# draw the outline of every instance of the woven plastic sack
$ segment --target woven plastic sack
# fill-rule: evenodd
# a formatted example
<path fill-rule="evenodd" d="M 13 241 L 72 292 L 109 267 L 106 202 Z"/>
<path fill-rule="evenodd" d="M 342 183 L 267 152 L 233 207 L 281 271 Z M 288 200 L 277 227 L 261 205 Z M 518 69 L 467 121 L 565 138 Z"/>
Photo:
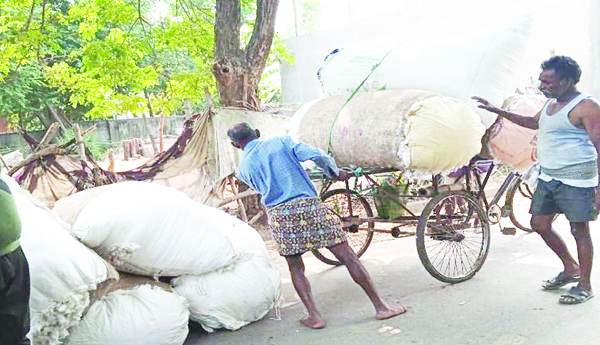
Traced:
<path fill-rule="evenodd" d="M 55 218 L 49 210 L 25 191 L 10 177 L 3 175 L 2 179 L 8 184 L 14 197 L 22 223 L 21 245 L 29 264 L 31 283 L 30 308 L 31 314 L 31 330 L 29 335 L 34 344 L 59 344 L 68 333 L 68 329 L 79 322 L 85 309 L 90 304 L 90 293 L 96 289 L 97 285 L 110 278 L 117 279 L 119 275 L 95 253 L 79 242 L 69 233 L 60 219 Z"/>
<path fill-rule="evenodd" d="M 279 303 L 281 296 L 280 272 L 270 259 L 258 256 L 251 256 L 243 259 L 224 269 L 198 276 L 186 275 L 173 279 L 172 284 L 176 292 L 185 297 L 190 302 L 191 319 L 197 322 L 207 331 L 211 332 L 216 329 L 225 328 L 231 330 L 236 330 L 262 318 Z"/>
<path fill-rule="evenodd" d="M 66 339 L 65 344 L 74 345 L 105 345 L 109 344 L 128 345 L 183 345 L 189 331 L 188 326 L 189 316 L 188 303 L 184 298 L 172 292 L 166 291 L 163 288 L 146 284 L 126 289 L 119 289 L 93 303 L 79 324 L 70 330 L 70 336 Z"/>
<path fill-rule="evenodd" d="M 73 226 L 73 231 L 82 241 L 121 271 L 146 276 L 177 276 L 185 274 L 200 274 L 216 270 L 230 264 L 237 258 L 229 238 L 220 231 L 218 225 L 210 220 L 212 214 L 218 211 L 208 206 L 197 203 L 181 192 L 169 187 L 145 182 L 123 182 L 107 186 L 106 190 L 94 198 L 83 208 Z"/>
<path fill-rule="evenodd" d="M 518 125 L 501 117 L 490 129 L 490 138 L 487 146 L 489 150 L 495 158 L 510 166 L 519 170 L 525 170 L 529 168 L 537 161 L 536 154 L 536 138 L 538 130 L 529 129 Z M 533 117 L 541 110 L 547 99 L 540 95 L 527 94 L 523 95 L 513 95 L 506 99 L 502 106 L 504 110 L 526 116 Z"/>
<path fill-rule="evenodd" d="M 486 131 L 478 115 L 469 107 L 459 100 L 420 90 L 385 90 L 387 91 L 361 92 L 354 94 L 342 94 L 326 98 L 307 104 L 297 111 L 291 123 L 290 134 L 296 141 L 306 143 L 331 152 L 339 166 L 347 167 L 392 168 L 398 170 L 409 169 L 427 172 L 440 172 L 456 169 L 465 165 L 481 150 L 481 138 Z"/>
<path fill-rule="evenodd" d="M 527 55 L 531 33 L 531 16 L 519 17 L 502 27 L 458 37 L 405 39 L 400 41 L 386 40 L 372 40 L 351 45 L 338 49 L 328 55 L 318 74 L 324 97 L 358 90 L 365 91 L 400 89 L 423 89 L 459 99 L 471 106 L 481 117 L 483 123 L 488 129 L 494 122 L 497 115 L 478 108 L 471 96 L 478 96 L 488 100 L 494 104 L 499 104 L 512 93 L 515 87 L 515 78 L 520 68 L 522 61 Z"/>

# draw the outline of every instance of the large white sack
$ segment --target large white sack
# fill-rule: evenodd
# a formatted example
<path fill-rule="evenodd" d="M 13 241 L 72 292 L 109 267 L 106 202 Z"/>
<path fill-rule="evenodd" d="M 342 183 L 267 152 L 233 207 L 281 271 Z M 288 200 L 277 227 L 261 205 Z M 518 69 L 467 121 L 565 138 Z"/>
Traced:
<path fill-rule="evenodd" d="M 3 175 L 3 179 L 9 186 L 14 197 L 22 223 L 21 245 L 29 264 L 31 281 L 30 309 L 31 313 L 31 329 L 30 336 L 34 344 L 58 344 L 67 334 L 68 329 L 79 322 L 85 309 L 90 304 L 90 293 L 96 289 L 97 285 L 110 278 L 118 279 L 118 274 L 103 261 L 98 255 L 71 236 L 60 220 L 56 218 L 40 203 L 36 201 L 10 177 Z"/>
<path fill-rule="evenodd" d="M 327 96 L 354 91 L 360 87 L 360 91 L 369 91 L 385 89 L 423 89 L 462 100 L 474 109 L 481 117 L 483 123 L 488 129 L 494 122 L 497 115 L 478 108 L 471 96 L 478 96 L 488 100 L 493 104 L 499 104 L 515 90 L 515 79 L 522 61 L 527 54 L 531 33 L 531 16 L 522 16 L 502 27 L 453 38 L 433 38 L 405 39 L 400 41 L 386 40 L 372 40 L 351 45 L 338 49 L 329 55 L 319 72 L 323 94 Z"/>
<path fill-rule="evenodd" d="M 87 204 L 91 200 L 105 191 L 110 187 L 108 186 L 102 186 L 98 187 L 87 189 L 68 196 L 55 202 L 51 211 L 71 226 L 74 224 L 79 214 Z"/>
<path fill-rule="evenodd" d="M 463 102 L 456 99 L 421 90 L 387 90 L 337 95 L 321 99 L 306 105 L 297 111 L 292 120 L 289 134 L 297 141 L 306 143 L 331 152 L 339 167 L 349 167 L 407 169 L 428 172 L 439 172 L 456 169 L 465 165 L 481 150 L 481 139 L 485 131 L 478 115 Z"/>
<path fill-rule="evenodd" d="M 184 298 L 172 292 L 165 291 L 163 288 L 149 285 L 143 285 L 127 289 L 122 289 L 114 291 L 92 304 L 79 324 L 70 330 L 70 336 L 65 340 L 65 344 L 78 345 L 178 345 L 184 344 L 188 331 L 189 312 L 187 302 Z"/>
<path fill-rule="evenodd" d="M 186 275 L 173 279 L 172 284 L 176 292 L 185 297 L 190 302 L 191 319 L 197 322 L 206 330 L 210 332 L 220 328 L 235 330 L 262 318 L 273 308 L 278 304 L 281 298 L 281 287 L 279 271 L 270 259 L 257 256 L 253 256 L 240 260 L 235 264 L 224 269 L 198 276 Z"/>
<path fill-rule="evenodd" d="M 144 182 L 123 182 L 107 186 L 105 191 L 94 198 L 83 208 L 73 226 L 73 232 L 89 247 L 93 249 L 120 271 L 149 276 L 177 276 L 185 274 L 200 274 L 218 269 L 228 265 L 237 258 L 229 238 L 205 216 L 207 209 L 214 210 L 208 206 L 197 203 L 181 192 L 170 187 Z"/>

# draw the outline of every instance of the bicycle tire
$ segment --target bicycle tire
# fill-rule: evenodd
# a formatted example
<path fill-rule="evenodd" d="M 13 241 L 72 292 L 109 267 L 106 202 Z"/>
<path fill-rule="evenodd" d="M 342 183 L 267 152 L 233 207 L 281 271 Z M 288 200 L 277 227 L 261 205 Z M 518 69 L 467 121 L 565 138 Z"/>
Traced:
<path fill-rule="evenodd" d="M 346 189 L 338 189 L 328 191 L 321 196 L 321 200 L 332 213 L 338 217 L 343 216 L 354 216 L 364 212 L 367 217 L 373 217 L 373 212 L 367 200 L 356 192 Z M 355 251 L 357 257 L 361 257 L 365 252 L 371 243 L 373 236 L 374 222 L 370 221 L 359 225 L 356 231 L 349 229 L 345 229 L 350 247 Z M 315 257 L 316 257 L 324 263 L 337 266 L 342 264 L 330 251 L 325 248 L 311 250 Z M 352 202 L 352 213 L 342 215 L 341 212 L 350 210 L 350 208 L 339 203 L 347 202 L 349 197 Z M 364 209 L 359 213 L 354 211 L 359 204 Z"/>
<path fill-rule="evenodd" d="M 509 218 L 514 225 L 519 229 L 526 232 L 533 232 L 533 229 L 530 227 L 528 222 L 526 222 L 523 218 L 520 222 L 514 211 L 514 199 L 515 195 L 521 195 L 526 198 L 530 198 L 523 191 L 521 184 L 525 184 L 524 183 L 520 176 L 517 181 L 511 186 L 507 192 L 506 199 L 505 207 L 507 207 L 509 211 Z M 529 222 L 531 218 L 529 215 Z M 528 187 L 526 191 L 529 191 Z"/>
<path fill-rule="evenodd" d="M 480 203 L 470 193 L 462 191 L 452 191 L 441 193 L 433 197 L 425 207 L 419 219 L 416 237 L 417 250 L 420 259 L 427 272 L 440 281 L 453 284 L 462 282 L 471 278 L 480 270 L 488 255 L 490 242 L 490 231 L 486 213 Z M 464 204 L 459 204 L 459 200 L 463 200 Z M 440 257 L 441 251 L 447 249 Z"/>

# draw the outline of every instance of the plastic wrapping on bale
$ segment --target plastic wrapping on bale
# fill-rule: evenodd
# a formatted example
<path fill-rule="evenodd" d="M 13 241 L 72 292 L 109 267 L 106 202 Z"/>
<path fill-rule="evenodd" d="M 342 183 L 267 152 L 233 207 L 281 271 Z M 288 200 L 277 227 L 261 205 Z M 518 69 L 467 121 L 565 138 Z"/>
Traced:
<path fill-rule="evenodd" d="M 312 102 L 301 108 L 294 116 L 290 130 L 290 134 L 295 140 L 309 144 L 331 152 L 339 166 L 349 167 L 386 168 L 417 170 L 427 172 L 439 172 L 456 169 L 465 165 L 481 150 L 481 138 L 486 131 L 478 115 L 469 107 L 459 100 L 420 90 L 388 90 L 382 91 L 356 93 L 349 101 L 350 94 L 337 95 Z"/>
<path fill-rule="evenodd" d="M 519 170 L 525 170 L 529 168 L 537 161 L 536 154 L 536 146 L 535 139 L 539 130 L 527 129 L 501 117 L 490 129 L 490 138 L 487 146 L 489 150 L 495 158 L 510 166 Z M 526 116 L 533 117 L 541 110 L 547 99 L 543 95 L 528 94 L 523 95 L 514 95 L 506 99 L 502 106 L 504 110 Z"/>
<path fill-rule="evenodd" d="M 68 329 L 79 322 L 85 309 L 90 304 L 90 293 L 96 289 L 97 285 L 109 279 L 118 279 L 118 274 L 111 268 L 95 253 L 77 241 L 49 211 L 26 192 L 22 190 L 12 178 L 3 175 L 3 179 L 9 186 L 13 194 L 22 223 L 21 245 L 29 263 L 31 282 L 30 308 L 31 314 L 31 328 L 30 335 L 34 345 L 49 345 L 60 344 L 62 339 L 68 334 Z"/>
<path fill-rule="evenodd" d="M 161 287 L 145 284 L 112 291 L 92 304 L 79 324 L 70 330 L 70 336 L 65 339 L 65 344 L 74 345 L 104 345 L 108 344 L 129 345 L 180 345 L 184 343 L 189 331 L 188 329 L 189 313 L 187 301 L 182 297 Z"/>
<path fill-rule="evenodd" d="M 457 98 L 473 108 L 480 116 L 483 123 L 487 128 L 493 124 L 497 115 L 478 108 L 471 96 L 480 96 L 495 104 L 499 104 L 514 91 L 515 78 L 528 51 L 532 25 L 530 16 L 521 16 L 501 27 L 458 37 L 430 38 L 421 38 L 398 40 L 373 40 L 344 47 L 327 56 L 326 60 L 319 73 L 323 94 L 327 96 L 354 91 L 360 87 L 360 91 L 411 89 L 422 89 Z"/>
<path fill-rule="evenodd" d="M 199 323 L 205 330 L 210 332 L 220 328 L 236 330 L 262 318 L 279 303 L 281 296 L 280 274 L 277 268 L 270 259 L 257 256 L 249 256 L 224 269 L 197 276 L 186 275 L 173 279 L 172 284 L 176 292 L 185 297 L 190 302 L 191 319 Z"/>
<path fill-rule="evenodd" d="M 209 219 L 205 214 L 212 212 L 213 208 L 195 202 L 181 192 L 169 187 L 143 182 L 123 182 L 108 186 L 106 190 L 91 200 L 80 213 L 73 227 L 73 231 L 82 241 L 121 271 L 153 277 L 160 276 L 178 276 L 184 274 L 200 274 L 216 270 L 232 263 L 237 257 L 229 239 Z"/>

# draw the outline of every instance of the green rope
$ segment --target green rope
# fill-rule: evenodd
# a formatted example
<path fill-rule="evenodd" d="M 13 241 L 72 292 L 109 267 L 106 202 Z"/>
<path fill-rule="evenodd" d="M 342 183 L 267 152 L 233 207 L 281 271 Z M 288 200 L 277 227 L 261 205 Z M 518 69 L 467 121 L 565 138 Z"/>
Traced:
<path fill-rule="evenodd" d="M 396 46 L 386 53 L 377 64 L 373 65 L 370 72 L 353 92 L 338 111 L 335 116 L 330 128 L 329 134 L 328 147 L 328 153 L 333 156 L 332 147 L 332 137 L 333 129 L 341 112 L 354 96 L 360 89 L 373 73 L 380 65 L 389 54 L 399 46 L 403 43 Z"/>

